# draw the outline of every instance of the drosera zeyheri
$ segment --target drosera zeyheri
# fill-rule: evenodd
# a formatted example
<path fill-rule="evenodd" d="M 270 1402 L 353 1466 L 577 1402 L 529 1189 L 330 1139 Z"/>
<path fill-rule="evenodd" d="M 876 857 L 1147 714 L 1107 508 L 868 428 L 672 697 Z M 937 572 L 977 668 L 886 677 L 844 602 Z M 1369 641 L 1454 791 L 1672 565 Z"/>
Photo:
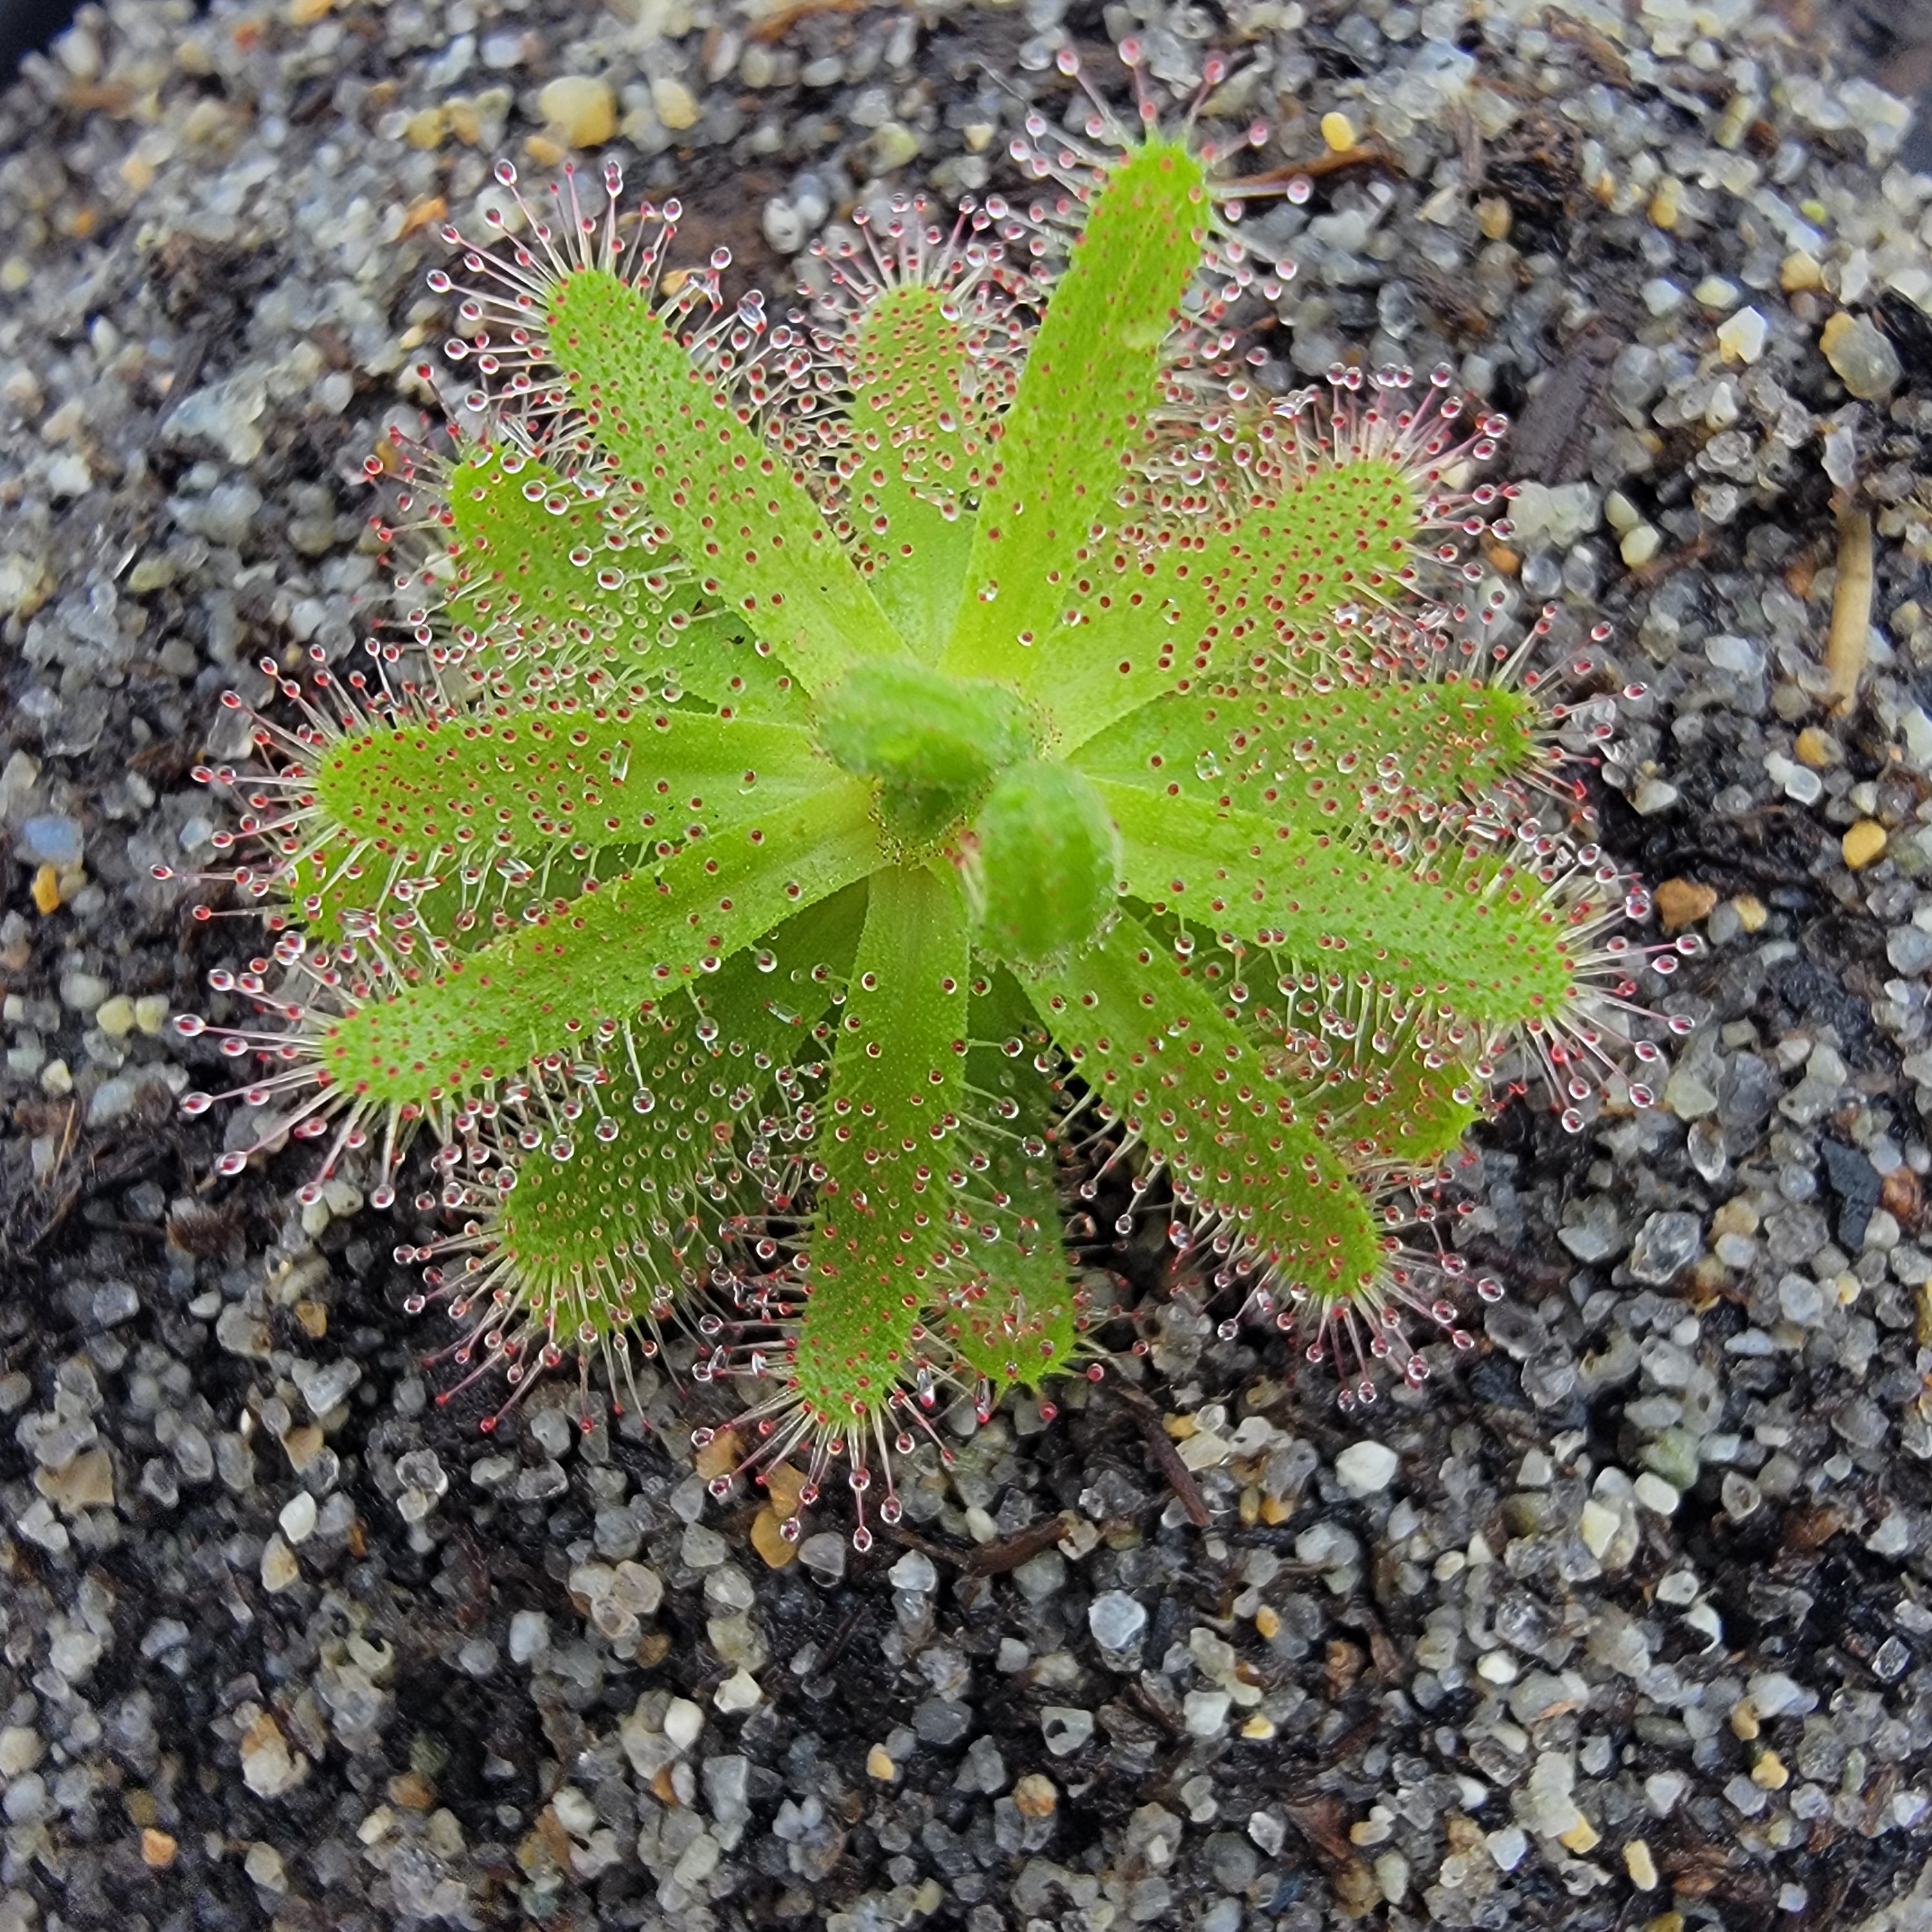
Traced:
<path fill-rule="evenodd" d="M 896 1520 L 892 1458 L 914 1449 L 949 1388 L 979 1402 L 1101 1364 L 1076 1286 L 1082 1258 L 1154 1213 L 1228 1319 L 1270 1319 L 1336 1370 L 1344 1406 L 1374 1400 L 1378 1365 L 1418 1384 L 1437 1334 L 1460 1348 L 1460 1257 L 1436 1233 L 1441 1178 L 1472 1122 L 1505 1094 L 1539 1086 L 1577 1130 L 1603 1091 L 1642 1106 L 1663 1032 L 1640 986 L 1696 945 L 1626 939 L 1646 897 L 1592 842 L 1572 760 L 1612 727 L 1586 662 L 1563 668 L 1582 697 L 1558 703 L 1540 662 L 1552 619 L 1517 620 L 1463 545 L 1501 521 L 1509 491 L 1481 476 L 1503 425 L 1465 408 L 1449 377 L 1338 366 L 1320 391 L 1270 392 L 1240 334 L 1243 301 L 1293 271 L 1250 259 L 1237 222 L 1243 187 L 1210 143 L 1166 131 L 1142 89 L 1137 130 L 1096 104 L 1084 140 L 1030 118 L 1015 152 L 1040 198 L 968 204 L 950 222 L 910 199 L 820 257 L 812 311 L 775 320 L 756 294 L 725 303 L 723 250 L 695 269 L 674 261 L 677 204 L 627 210 L 614 163 L 598 207 L 568 172 L 544 219 L 499 168 L 515 218 L 434 280 L 460 304 L 450 354 L 478 375 L 446 458 L 392 440 L 370 467 L 406 480 L 392 525 L 401 612 L 354 674 L 262 667 L 282 712 L 251 712 L 257 766 L 201 772 L 241 799 L 243 863 L 220 878 L 267 914 L 272 954 L 214 980 L 252 1018 L 180 1022 L 245 1070 L 235 1094 L 264 1115 L 226 1172 L 290 1136 L 321 1143 L 311 1189 L 352 1158 L 388 1203 L 411 1134 L 427 1126 L 443 1238 L 400 1252 L 455 1328 L 444 1393 L 500 1377 L 490 1426 L 544 1373 L 574 1361 L 588 1427 L 594 1375 L 622 1404 L 672 1321 L 695 1332 L 697 1377 L 749 1384 L 748 1469 L 799 1460 L 806 1508 L 842 1461 L 866 1543 L 868 1492 Z M 1125 1210 L 1097 1225 L 1106 1169 L 1131 1176 Z"/>

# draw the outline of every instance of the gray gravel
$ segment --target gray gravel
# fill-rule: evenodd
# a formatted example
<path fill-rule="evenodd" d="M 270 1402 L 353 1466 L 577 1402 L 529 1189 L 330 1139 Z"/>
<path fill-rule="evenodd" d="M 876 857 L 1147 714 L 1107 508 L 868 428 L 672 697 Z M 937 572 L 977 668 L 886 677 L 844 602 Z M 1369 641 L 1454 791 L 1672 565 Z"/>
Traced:
<path fill-rule="evenodd" d="M 1932 180 L 1895 164 L 1902 105 L 1747 0 L 1537 5 L 1235 3 L 910 12 L 621 1 L 242 8 L 128 0 L 82 22 L 0 100 L 0 1928 L 1932 1926 Z M 440 1338 L 401 1313 L 398 1234 L 342 1184 L 294 1204 L 293 1157 L 268 1174 L 205 1184 L 227 1123 L 182 1120 L 194 1048 L 164 1029 L 254 929 L 196 921 L 154 866 L 212 860 L 197 758 L 236 751 L 215 699 L 262 653 L 340 656 L 380 592 L 361 464 L 392 422 L 419 430 L 458 383 L 424 284 L 445 211 L 470 220 L 497 153 L 614 122 L 640 191 L 676 191 L 694 253 L 728 242 L 777 292 L 788 256 L 884 184 L 1012 185 L 1003 156 L 1027 102 L 1076 102 L 1052 57 L 1074 43 L 1113 88 L 1106 43 L 1138 28 L 1148 69 L 1184 97 L 1212 44 L 1244 62 L 1210 112 L 1275 130 L 1252 166 L 1312 162 L 1338 112 L 1375 152 L 1322 176 L 1306 207 L 1257 203 L 1256 244 L 1301 268 L 1273 319 L 1252 316 L 1283 387 L 1352 349 L 1426 368 L 1442 358 L 1517 421 L 1514 608 L 1612 622 L 1624 722 L 1593 777 L 1606 836 L 1710 943 L 1675 983 L 1700 1022 L 1663 1105 L 1578 1136 L 1514 1108 L 1485 1133 L 1477 1204 L 1457 1238 L 1511 1290 L 1473 1358 L 1345 1426 L 1330 1390 L 1121 1256 L 1153 1413 L 1084 1382 L 1062 1404 L 948 1422 L 958 1466 L 909 1485 L 906 1537 L 860 1557 L 825 1516 L 771 1570 L 754 1536 L 755 1497 L 718 1504 L 690 1464 L 693 1423 L 723 1418 L 655 1386 L 644 1416 L 580 1437 L 540 1405 L 501 1440 L 420 1364 Z M 1875 595 L 1857 704 L 1832 715 L 1824 646 L 1844 513 L 1876 531 Z M 1150 1457 L 1143 1424 L 1166 1430 L 1212 1515 L 1204 1531 Z"/>

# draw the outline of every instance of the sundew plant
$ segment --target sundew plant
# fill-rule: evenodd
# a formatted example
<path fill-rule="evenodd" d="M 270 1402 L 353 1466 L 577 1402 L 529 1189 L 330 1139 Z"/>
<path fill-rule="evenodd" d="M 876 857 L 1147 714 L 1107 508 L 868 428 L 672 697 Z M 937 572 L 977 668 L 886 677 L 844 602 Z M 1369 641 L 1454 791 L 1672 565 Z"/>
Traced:
<path fill-rule="evenodd" d="M 860 1519 L 940 1402 L 1099 1370 L 1081 1293 L 1082 1260 L 1154 1214 L 1206 1295 L 1290 1330 L 1352 1404 L 1373 1399 L 1377 1365 L 1419 1383 L 1430 1364 L 1408 1326 L 1467 1348 L 1431 1190 L 1470 1124 L 1500 1090 L 1541 1083 L 1576 1128 L 1600 1090 L 1645 1105 L 1636 1064 L 1657 1058 L 1638 974 L 1676 960 L 1614 932 L 1643 896 L 1577 832 L 1575 734 L 1607 726 L 1538 692 L 1537 624 L 1515 639 L 1461 552 L 1508 494 L 1480 476 L 1501 424 L 1466 412 L 1449 378 L 1336 368 L 1320 394 L 1258 387 L 1229 315 L 1292 271 L 1250 259 L 1213 149 L 1167 134 L 1147 110 L 1130 134 L 1097 112 L 1083 142 L 1028 122 L 1038 202 L 969 204 L 949 224 L 911 200 L 820 255 L 810 310 L 781 321 L 673 258 L 677 205 L 626 212 L 614 164 L 598 207 L 568 175 L 542 218 L 499 170 L 515 213 L 432 282 L 459 302 L 458 356 L 480 375 L 446 458 L 392 442 L 370 466 L 406 473 L 393 529 L 405 617 L 370 644 L 371 672 L 266 674 L 291 710 L 250 710 L 259 769 L 204 772 L 243 801 L 235 884 L 268 910 L 274 953 L 214 982 L 254 1009 L 242 1024 L 182 1024 L 248 1066 L 236 1094 L 262 1114 L 224 1172 L 290 1135 L 324 1143 L 311 1189 L 352 1160 L 387 1205 L 411 1133 L 427 1127 L 447 1237 L 402 1253 L 457 1329 L 446 1390 L 494 1379 L 491 1424 L 547 1371 L 574 1362 L 589 1426 L 592 1371 L 621 1402 L 674 1321 L 695 1333 L 698 1378 L 747 1383 L 746 1466 L 800 1460 L 808 1504 L 842 1458 Z"/>

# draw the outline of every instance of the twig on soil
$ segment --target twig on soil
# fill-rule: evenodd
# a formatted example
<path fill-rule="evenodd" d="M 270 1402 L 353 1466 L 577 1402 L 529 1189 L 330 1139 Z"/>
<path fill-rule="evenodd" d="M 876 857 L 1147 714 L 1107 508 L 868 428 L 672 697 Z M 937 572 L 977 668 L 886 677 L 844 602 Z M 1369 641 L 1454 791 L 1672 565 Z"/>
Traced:
<path fill-rule="evenodd" d="M 1364 166 L 1378 166 L 1400 179 L 1406 172 L 1397 156 L 1372 136 L 1340 150 L 1328 150 L 1318 155 L 1251 177 L 1243 177 L 1240 185 L 1246 190 L 1257 191 L 1264 188 L 1285 188 L 1298 178 L 1318 178 L 1346 169 Z"/>
<path fill-rule="evenodd" d="M 918 1550 L 932 1557 L 953 1564 L 968 1576 L 987 1576 L 1012 1570 L 1071 1533 L 1076 1521 L 1071 1511 L 1064 1511 L 1039 1519 L 1002 1541 L 968 1550 L 925 1537 L 901 1524 L 886 1526 L 886 1534 L 902 1546 Z"/>
<path fill-rule="evenodd" d="M 1112 1381 L 1104 1385 L 1129 1408 L 1154 1459 L 1196 1527 L 1204 1528 L 1211 1526 L 1212 1517 L 1193 1476 L 1166 1432 L 1159 1406 L 1138 1390 L 1121 1381 Z"/>
<path fill-rule="evenodd" d="M 814 1675 L 823 1676 L 826 1673 L 855 1634 L 865 1612 L 862 1601 L 848 1610 L 812 1665 Z"/>
<path fill-rule="evenodd" d="M 1846 511 L 1838 518 L 1838 574 L 1826 651 L 1832 715 L 1843 716 L 1852 709 L 1865 661 L 1874 588 L 1873 530 L 1870 514 L 1862 511 Z"/>

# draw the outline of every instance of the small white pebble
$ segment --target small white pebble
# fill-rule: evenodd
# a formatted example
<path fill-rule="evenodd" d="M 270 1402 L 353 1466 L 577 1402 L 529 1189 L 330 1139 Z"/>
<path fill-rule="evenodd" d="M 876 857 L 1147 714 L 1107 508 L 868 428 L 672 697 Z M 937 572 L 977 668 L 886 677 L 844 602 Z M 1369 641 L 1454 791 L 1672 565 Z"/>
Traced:
<path fill-rule="evenodd" d="M 306 1490 L 298 1492 L 280 1510 L 278 1520 L 282 1534 L 290 1546 L 299 1546 L 314 1532 L 319 1510 L 314 1497 Z"/>
<path fill-rule="evenodd" d="M 1661 533 L 1650 524 L 1640 520 L 1624 533 L 1619 543 L 1619 554 L 1625 565 L 1634 569 L 1649 562 L 1657 556 L 1661 547 Z"/>
<path fill-rule="evenodd" d="M 1335 1474 L 1342 1487 L 1352 1496 L 1363 1498 L 1384 1490 L 1394 1480 L 1400 1463 L 1394 1451 L 1373 1439 L 1365 1439 L 1350 1444 L 1336 1456 Z"/>
<path fill-rule="evenodd" d="M 280 1533 L 271 1536 L 263 1550 L 260 1571 L 262 1587 L 272 1594 L 289 1588 L 300 1578 L 299 1563 Z"/>
<path fill-rule="evenodd" d="M 1578 1525 L 1580 1536 L 1593 1556 L 1600 1559 L 1616 1537 L 1622 1520 L 1617 1510 L 1592 1498 L 1584 1502 Z"/>
<path fill-rule="evenodd" d="M 713 1696 L 713 1703 L 722 1713 L 734 1714 L 751 1710 L 763 1701 L 764 1693 L 756 1678 L 748 1671 L 741 1667 L 719 1685 Z"/>
<path fill-rule="evenodd" d="M 688 1699 L 680 1697 L 673 1699 L 667 1708 L 663 1721 L 664 1736 L 680 1754 L 688 1750 L 700 1735 L 706 1720 L 701 1707 Z"/>
<path fill-rule="evenodd" d="M 895 1589 L 921 1594 L 931 1593 L 938 1586 L 938 1573 L 930 1558 L 922 1552 L 912 1550 L 898 1558 L 887 1573 Z"/>
<path fill-rule="evenodd" d="M 1755 306 L 1748 306 L 1729 316 L 1716 331 L 1718 346 L 1725 360 L 1748 364 L 1755 363 L 1763 354 L 1768 339 L 1768 326 L 1765 317 Z"/>
<path fill-rule="evenodd" d="M 1639 1504 L 1657 1514 L 1666 1516 L 1674 1514 L 1681 1500 L 1678 1490 L 1653 1472 L 1646 1471 L 1637 1477 L 1634 1485 L 1634 1494 Z"/>
<path fill-rule="evenodd" d="M 541 1612 L 520 1610 L 512 1615 L 508 1630 L 508 1652 L 513 1663 L 524 1664 L 548 1649 L 550 1636 L 548 1618 Z"/>
<path fill-rule="evenodd" d="M 575 1786 L 565 1785 L 558 1789 L 551 1802 L 556 1820 L 566 1830 L 587 1840 L 599 1822 L 597 1813 L 587 1794 Z"/>
<path fill-rule="evenodd" d="M 1184 1703 L 1184 1725 L 1189 1735 L 1203 1738 L 1218 1736 L 1226 1726 L 1232 1702 L 1229 1694 L 1223 1690 L 1190 1691 Z"/>
<path fill-rule="evenodd" d="M 136 1024 L 134 1004 L 124 995 L 116 994 L 101 1003 L 94 1013 L 94 1024 L 112 1039 L 124 1038 Z"/>
<path fill-rule="evenodd" d="M 1493 1862 L 1502 1871 L 1512 1871 L 1526 1855 L 1529 1847 L 1527 1836 L 1520 1827 L 1511 1824 L 1487 1834 L 1484 1842 Z"/>

